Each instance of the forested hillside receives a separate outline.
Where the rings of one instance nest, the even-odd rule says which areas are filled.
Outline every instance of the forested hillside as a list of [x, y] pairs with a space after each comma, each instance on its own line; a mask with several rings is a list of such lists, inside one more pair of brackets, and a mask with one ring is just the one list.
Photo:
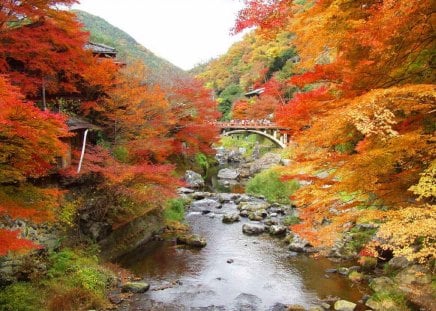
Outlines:
[[80, 22], [85, 26], [85, 30], [90, 32], [90, 40], [93, 42], [106, 44], [117, 49], [119, 59], [127, 62], [140, 61], [146, 65], [149, 69], [151, 78], [161, 83], [183, 78], [187, 76], [186, 72], [167, 61], [157, 56], [151, 51], [137, 42], [128, 34], [99, 17], [83, 11], [77, 10], [73, 10]]

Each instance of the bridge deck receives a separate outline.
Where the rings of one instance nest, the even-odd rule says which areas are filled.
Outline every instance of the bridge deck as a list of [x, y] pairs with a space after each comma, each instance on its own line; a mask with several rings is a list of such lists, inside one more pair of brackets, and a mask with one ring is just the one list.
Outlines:
[[242, 124], [230, 122], [217, 122], [216, 124], [219, 128], [224, 129], [236, 129], [234, 130], [241, 129], [241, 130], [248, 129], [253, 129], [260, 130], [265, 129], [286, 130], [288, 129], [272, 123], [270, 124], [264, 124], [252, 123]]

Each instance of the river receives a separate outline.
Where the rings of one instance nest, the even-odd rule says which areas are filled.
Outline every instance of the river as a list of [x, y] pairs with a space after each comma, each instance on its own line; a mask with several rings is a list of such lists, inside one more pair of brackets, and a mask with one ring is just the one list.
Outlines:
[[[335, 263], [325, 258], [292, 253], [288, 251], [281, 240], [265, 234], [258, 236], [250, 236], [242, 233], [242, 225], [251, 221], [242, 217], [240, 222], [229, 224], [222, 223], [222, 214], [236, 212], [236, 205], [231, 202], [207, 214], [196, 211], [187, 211], [186, 220], [193, 232], [206, 238], [207, 246], [201, 249], [194, 249], [176, 244], [173, 240], [165, 241], [154, 241], [120, 259], [119, 264], [129, 269], [151, 285], [151, 289], [146, 293], [136, 295], [129, 305], [125, 305], [119, 310], [284, 310], [281, 304], [297, 304], [308, 308], [321, 305], [323, 299], [327, 297], [338, 297], [355, 302], [359, 301], [367, 290], [365, 286], [352, 283], [345, 277], [335, 273], [327, 274], [324, 270], [344, 266], [349, 266], [353, 263]], [[364, 305], [358, 304], [357, 310], [365, 310]]]

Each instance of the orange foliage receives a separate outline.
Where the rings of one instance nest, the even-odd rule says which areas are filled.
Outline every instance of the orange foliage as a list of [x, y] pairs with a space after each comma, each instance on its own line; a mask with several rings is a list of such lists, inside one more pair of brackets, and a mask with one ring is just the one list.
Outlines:
[[6, 255], [10, 252], [20, 252], [27, 251], [31, 249], [36, 249], [40, 248], [40, 246], [28, 240], [23, 239], [19, 238], [19, 231], [11, 231], [3, 229], [0, 229], [0, 256]]

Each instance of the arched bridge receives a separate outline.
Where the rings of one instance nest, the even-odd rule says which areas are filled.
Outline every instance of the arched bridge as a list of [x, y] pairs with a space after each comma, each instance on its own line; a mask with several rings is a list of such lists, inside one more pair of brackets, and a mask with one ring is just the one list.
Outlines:
[[272, 141], [282, 148], [284, 148], [288, 145], [289, 141], [289, 136], [286, 131], [287, 129], [279, 126], [271, 122], [264, 120], [234, 120], [227, 122], [217, 122], [216, 125], [220, 128], [221, 136], [228, 136], [236, 134], [247, 133], [252, 133], [260, 135], [265, 137]]

